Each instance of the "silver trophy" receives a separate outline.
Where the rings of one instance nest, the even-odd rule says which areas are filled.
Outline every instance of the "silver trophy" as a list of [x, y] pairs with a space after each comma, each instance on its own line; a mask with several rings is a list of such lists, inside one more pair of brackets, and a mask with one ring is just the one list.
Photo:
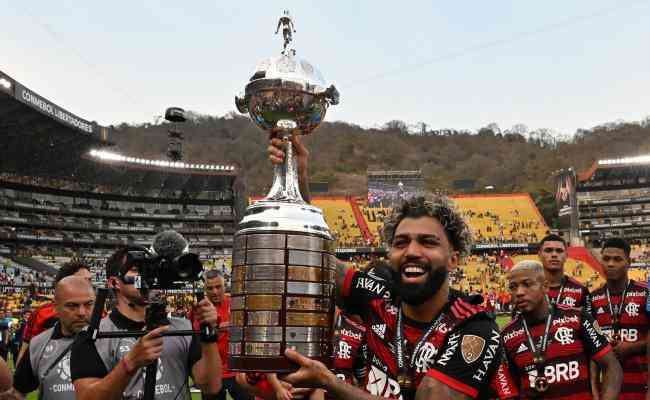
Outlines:
[[266, 59], [258, 64], [242, 95], [234, 99], [240, 113], [248, 113], [254, 123], [262, 129], [282, 139], [286, 145], [284, 163], [275, 167], [272, 188], [265, 198], [249, 206], [235, 236], [233, 254], [230, 342], [230, 369], [242, 371], [285, 372], [297, 369], [283, 356], [285, 349], [292, 348], [307, 356], [329, 364], [331, 356], [331, 340], [334, 306], [333, 298], [335, 265], [334, 240], [320, 209], [306, 203], [300, 194], [297, 169], [290, 138], [292, 134], [306, 135], [315, 130], [323, 120], [329, 105], [338, 103], [339, 93], [333, 85], [327, 86], [321, 74], [311, 63], [297, 57], [292, 45], [293, 22], [286, 11], [278, 23], [278, 29], [283, 26], [284, 48], [280, 55]]

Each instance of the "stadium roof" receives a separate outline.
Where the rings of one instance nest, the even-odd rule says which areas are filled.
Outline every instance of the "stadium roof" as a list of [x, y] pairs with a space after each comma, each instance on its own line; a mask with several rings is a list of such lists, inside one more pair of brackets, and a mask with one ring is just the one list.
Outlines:
[[31, 173], [40, 168], [55, 169], [63, 164], [79, 158], [82, 153], [92, 146], [108, 145], [111, 129], [79, 117], [29, 89], [0, 70], [0, 133], [2, 140], [0, 155], [3, 161], [0, 165], [2, 172], [12, 172]]
[[643, 170], [644, 176], [649, 168], [650, 170], [650, 155], [628, 157], [613, 159], [604, 159], [596, 161], [586, 170], [577, 174], [578, 182], [584, 182], [593, 178], [597, 179], [601, 179], [604, 177], [624, 176], [628, 174], [637, 174]]
[[[142, 180], [170, 182], [178, 179], [182, 183], [171, 187], [186, 187], [185, 182], [201, 181], [195, 186], [212, 188], [229, 187], [229, 183], [238, 172], [232, 165], [175, 163], [164, 160], [150, 160], [107, 152], [106, 147], [112, 145], [110, 141], [112, 130], [77, 116], [31, 90], [1, 71], [0, 73], [0, 172], [24, 176], [38, 176], [76, 180], [81, 182], [114, 185], [130, 184], [135, 182], [140, 186]], [[177, 178], [169, 179], [169, 175], [195, 175], [208, 176], [202, 179]]]

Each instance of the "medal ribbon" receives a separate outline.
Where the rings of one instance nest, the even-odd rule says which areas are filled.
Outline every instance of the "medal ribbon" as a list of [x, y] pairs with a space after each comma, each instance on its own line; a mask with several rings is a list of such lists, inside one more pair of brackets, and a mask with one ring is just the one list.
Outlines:
[[563, 276], [561, 282], [560, 290], [559, 291], [555, 298], [556, 299], [550, 299], [550, 302], [553, 306], [559, 303], [565, 287], [566, 283], [566, 276]]
[[618, 334], [620, 329], [620, 316], [622, 312], [625, 302], [626, 296], [632, 280], [628, 280], [625, 288], [622, 294], [621, 299], [619, 305], [616, 309], [616, 313], [612, 307], [612, 303], [609, 288], [610, 287], [606, 286], [606, 293], [610, 314], [612, 318], [612, 327], [614, 331], [614, 334]]
[[398, 373], [398, 382], [402, 377], [402, 380], [408, 377], [415, 364], [415, 355], [417, 354], [429, 337], [438, 327], [442, 321], [443, 313], [441, 313], [438, 317], [418, 340], [411, 355], [408, 369], [405, 365], [404, 336], [403, 312], [401, 305], [398, 310], [396, 331], [395, 338], [395, 344]]
[[525, 318], [522, 315], [522, 321], [529, 345], [534, 355], [533, 359], [537, 372], [537, 377], [540, 378], [544, 377], [543, 372], [545, 360], [544, 357], [547, 349], [551, 324], [553, 319], [555, 308], [551, 305], [547, 318], [541, 344], [540, 344], [539, 348], [535, 343], [529, 329]]

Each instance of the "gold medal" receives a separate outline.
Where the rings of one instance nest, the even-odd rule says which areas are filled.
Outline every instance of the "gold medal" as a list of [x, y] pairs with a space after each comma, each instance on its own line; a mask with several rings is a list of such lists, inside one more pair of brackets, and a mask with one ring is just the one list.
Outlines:
[[536, 377], [534, 381], [534, 388], [537, 392], [542, 393], [547, 391], [550, 385], [545, 377], [541, 376], [542, 377]]
[[403, 389], [410, 388], [410, 387], [412, 383], [410, 377], [406, 374], [401, 373], [398, 377], [398, 382], [399, 386]]

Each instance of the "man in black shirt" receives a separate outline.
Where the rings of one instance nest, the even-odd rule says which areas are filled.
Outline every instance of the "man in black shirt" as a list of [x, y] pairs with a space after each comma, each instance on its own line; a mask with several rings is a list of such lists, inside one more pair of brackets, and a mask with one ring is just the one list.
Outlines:
[[[155, 398], [163, 400], [187, 400], [191, 398], [187, 381], [190, 374], [205, 395], [217, 395], [221, 386], [221, 363], [216, 342], [200, 342], [197, 336], [161, 336], [168, 330], [191, 330], [191, 323], [186, 319], [169, 318], [170, 324], [152, 330], [137, 341], [133, 338], [104, 338], [93, 341], [86, 335], [81, 335], [72, 348], [71, 361], [71, 376], [79, 400], [126, 399], [140, 398], [144, 395], [145, 367], [154, 361], [158, 361], [155, 390]], [[144, 330], [147, 303], [137, 288], [131, 283], [138, 274], [137, 268], [128, 259], [128, 249], [120, 249], [107, 260], [106, 273], [108, 286], [116, 293], [117, 305], [100, 324], [100, 332]], [[206, 324], [215, 330], [217, 323], [217, 311], [206, 297], [194, 308], [194, 315], [200, 324]]]

